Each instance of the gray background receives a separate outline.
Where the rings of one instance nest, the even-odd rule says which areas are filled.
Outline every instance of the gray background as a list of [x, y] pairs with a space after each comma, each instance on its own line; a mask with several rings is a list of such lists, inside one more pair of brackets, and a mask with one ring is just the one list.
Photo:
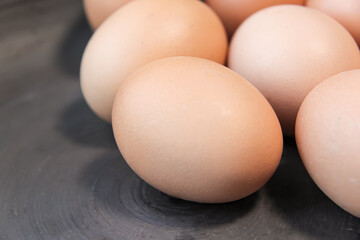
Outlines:
[[131, 171], [122, 158], [114, 142], [111, 126], [98, 119], [87, 107], [81, 95], [78, 78], [81, 55], [91, 33], [83, 16], [81, 0], [0, 0], [0, 7], [0, 239], [6, 240], [37, 239], [89, 239], [104, 240], [127, 239], [327, 239], [360, 239], [360, 220], [343, 211], [329, 200], [312, 182], [301, 163], [293, 139], [286, 138], [283, 158], [275, 175], [261, 190], [249, 197], [233, 203], [214, 205], [198, 204], [175, 199], [157, 191], [142, 181]]

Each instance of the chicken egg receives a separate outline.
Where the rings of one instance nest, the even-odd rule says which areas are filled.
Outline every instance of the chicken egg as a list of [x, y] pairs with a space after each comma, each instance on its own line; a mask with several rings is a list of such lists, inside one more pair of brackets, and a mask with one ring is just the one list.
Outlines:
[[331, 77], [324, 81], [312, 90], [305, 99], [300, 108], [296, 123], [296, 141], [300, 155], [305, 166], [314, 181], [326, 195], [342, 208], [360, 218], [360, 93], [360, 69], [350, 71], [346, 71]]
[[240, 24], [248, 17], [252, 14], [264, 8], [269, 7], [274, 5], [285, 4], [298, 4], [303, 5], [305, 0], [235, 0], [237, 1], [231, 0], [206, 0], [206, 3], [213, 8], [223, 21], [229, 35], [231, 36], [235, 31]]
[[227, 38], [225, 30], [218, 16], [204, 3], [194, 0], [135, 0], [125, 5], [108, 18], [93, 35], [86, 48], [82, 59], [80, 75], [82, 92], [88, 104], [95, 113], [103, 119], [110, 122], [113, 100], [120, 85], [132, 72], [141, 66], [154, 60], [172, 56], [191, 56], [205, 58], [223, 64], [226, 58], [227, 50]]
[[143, 67], [128, 78], [120, 88], [114, 103], [112, 118], [114, 135], [119, 148], [130, 167], [144, 180], [156, 188], [174, 197], [199, 202], [216, 203], [233, 201], [247, 196], [256, 191], [266, 183], [273, 174], [278, 165], [282, 153], [283, 141], [280, 124], [271, 106], [259, 91], [238, 74], [219, 64], [208, 60], [191, 57], [173, 57], [155, 61]]
[[93, 29], [97, 29], [106, 18], [107, 18], [114, 12], [121, 7], [127, 3], [131, 1], [132, 0], [83, 0], [84, 9], [89, 23], [92, 28]]
[[296, 5], [279, 5], [261, 10], [250, 17], [238, 28], [231, 42], [229, 53], [229, 67], [237, 72], [257, 87], [264, 95], [272, 105], [280, 120], [284, 133], [290, 135], [294, 134], [295, 121], [298, 109], [303, 100], [313, 87], [325, 79], [337, 73], [351, 69], [360, 68], [360, 53], [355, 41], [346, 29], [332, 18], [316, 10]]
[[345, 0], [347, 1], [339, 0], [308, 0], [306, 4], [307, 6], [321, 11], [329, 15], [335, 19], [339, 22], [350, 32], [357, 42], [360, 47], [360, 0]]

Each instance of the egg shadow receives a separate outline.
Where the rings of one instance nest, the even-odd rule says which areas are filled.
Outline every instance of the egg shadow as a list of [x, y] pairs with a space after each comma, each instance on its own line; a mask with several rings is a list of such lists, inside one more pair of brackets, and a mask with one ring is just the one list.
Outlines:
[[65, 73], [71, 76], [75, 76], [77, 80], [80, 73], [80, 66], [83, 53], [88, 42], [93, 32], [89, 26], [82, 10], [79, 14], [79, 18], [73, 23], [65, 34], [60, 44], [57, 54], [56, 59], [58, 64]]
[[112, 128], [111, 124], [107, 123], [96, 116], [90, 109], [87, 105], [84, 99], [81, 97], [76, 100], [65, 106], [63, 110], [59, 113], [58, 120], [56, 126], [56, 130], [72, 142], [84, 145], [95, 147], [99, 147], [111, 149], [117, 149], [115, 141], [113, 135]]
[[80, 175], [80, 184], [94, 195], [97, 202], [107, 211], [113, 213], [109, 215], [113, 215], [123, 216], [120, 221], [129, 221], [132, 219], [136, 219], [148, 224], [154, 228], [159, 227], [175, 228], [181, 233], [182, 229], [184, 230], [183, 234], [180, 234], [177, 239], [192, 239], [190, 234], [187, 230], [190, 228], [203, 228], [232, 223], [233, 222], [249, 213], [255, 206], [258, 195], [254, 194], [241, 200], [229, 203], [221, 204], [204, 204], [187, 201], [171, 197], [155, 189], [139, 178], [129, 167], [118, 151], [114, 151], [95, 159], [86, 167]]
[[289, 137], [285, 137], [284, 146], [284, 153], [280, 164], [272, 179], [268, 182], [264, 188], [267, 196], [280, 216], [284, 218], [288, 224], [299, 231], [304, 232], [319, 239], [360, 239], [360, 220], [349, 214], [334, 204], [315, 184], [307, 172], [299, 156], [294, 138]]

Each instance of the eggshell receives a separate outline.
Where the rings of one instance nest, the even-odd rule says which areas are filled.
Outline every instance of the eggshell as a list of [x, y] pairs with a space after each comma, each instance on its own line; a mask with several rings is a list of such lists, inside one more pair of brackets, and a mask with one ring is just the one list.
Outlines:
[[271, 106], [256, 88], [239, 75], [222, 65], [203, 59], [188, 57], [175, 57], [156, 61], [143, 67], [128, 79], [119, 90], [113, 107], [113, 127], [115, 138], [122, 154], [129, 165], [139, 176], [156, 188], [172, 196], [192, 201], [213, 203], [233, 201], [244, 197], [256, 191], [268, 181], [278, 165], [282, 152], [282, 134], [279, 122]]
[[274, 5], [285, 4], [298, 4], [303, 5], [305, 0], [234, 0], [205, 0], [215, 11], [219, 15], [223, 22], [226, 28], [229, 35], [231, 36], [235, 31], [240, 24], [248, 17], [252, 14], [264, 8], [269, 7]]
[[313, 179], [326, 195], [342, 208], [360, 218], [360, 93], [360, 69], [340, 73], [331, 77], [313, 89], [304, 101], [300, 108], [296, 123], [296, 140], [300, 155], [309, 173]]
[[137, 0], [129, 3], [109, 17], [94, 34], [85, 50], [81, 66], [81, 87], [86, 100], [95, 113], [105, 120], [110, 121], [113, 101], [117, 91], [122, 82], [135, 70], [145, 64], [161, 58], [175, 56], [189, 56], [200, 57], [215, 61], [219, 63], [224, 63], [227, 52], [227, 38], [224, 27], [215, 13], [204, 3], [194, 0]]
[[83, 3], [85, 11], [88, 21], [93, 29], [97, 29], [103, 21], [107, 18], [114, 12], [121, 7], [127, 3], [131, 1], [132, 0], [83, 0]]
[[345, 28], [330, 17], [316, 10], [297, 5], [279, 5], [259, 11], [246, 20], [239, 28], [232, 39], [229, 54], [229, 66], [256, 86], [264, 95], [272, 105], [280, 120], [284, 133], [290, 135], [294, 134], [295, 121], [298, 109], [302, 101], [312, 88], [325, 79], [337, 73], [351, 69], [360, 68], [360, 53], [355, 41]]
[[321, 11], [329, 15], [335, 19], [339, 22], [350, 32], [360, 46], [360, 0], [345, 0], [347, 1], [341, 0], [308, 0], [306, 4], [307, 6]]

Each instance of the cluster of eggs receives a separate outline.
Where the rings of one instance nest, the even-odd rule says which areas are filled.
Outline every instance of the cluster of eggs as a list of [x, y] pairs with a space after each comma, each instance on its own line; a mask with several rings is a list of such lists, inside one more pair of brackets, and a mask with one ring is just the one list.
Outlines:
[[156, 188], [172, 196], [192, 201], [214, 203], [233, 201], [245, 197], [261, 188], [271, 178], [279, 163], [283, 148], [283, 134], [295, 136], [301, 158], [314, 181], [337, 204], [354, 215], [360, 217], [360, 53], [357, 43], [360, 43], [360, 0], [318, 0], [242, 0], [208, 0], [204, 2], [197, 0], [85, 0], [84, 5], [90, 24], [95, 31], [85, 50], [81, 65], [81, 88], [88, 105], [100, 118], [112, 123], [116, 141], [123, 156], [132, 169], [142, 178]]

